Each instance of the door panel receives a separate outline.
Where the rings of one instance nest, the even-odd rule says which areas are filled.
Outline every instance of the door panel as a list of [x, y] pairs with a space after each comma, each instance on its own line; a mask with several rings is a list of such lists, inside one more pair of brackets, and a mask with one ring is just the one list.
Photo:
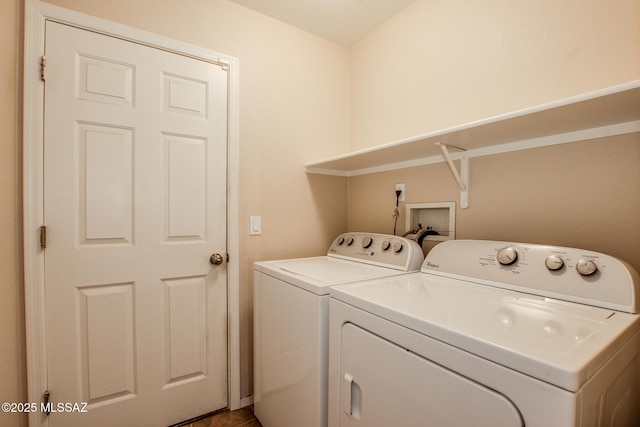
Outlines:
[[48, 420], [52, 426], [168, 425], [227, 406], [227, 296], [226, 265], [212, 266], [208, 260], [212, 252], [226, 253], [227, 71], [224, 67], [57, 23], [46, 22], [47, 79], [45, 83], [44, 172], [44, 213], [48, 234], [48, 246], [45, 252], [45, 290], [48, 381], [52, 402], [88, 402], [88, 413], [52, 413]]
[[394, 425], [406, 427], [460, 427], [475, 426], [498, 427], [522, 427], [524, 423], [518, 410], [511, 401], [501, 394], [426, 359], [351, 323], [347, 323], [342, 326], [340, 342], [340, 381], [339, 426], [385, 427]]
[[106, 285], [94, 287], [78, 288], [80, 319], [80, 331], [78, 339], [82, 353], [80, 357], [81, 365], [81, 377], [83, 381], [81, 388], [81, 397], [83, 402], [101, 402], [133, 396], [135, 392], [135, 367], [133, 283]]
[[134, 218], [133, 145], [133, 129], [127, 129], [79, 122], [78, 126], [79, 172], [79, 211], [78, 233], [81, 237], [80, 245], [95, 244], [103, 244], [132, 243]]
[[165, 155], [164, 175], [165, 181], [163, 200], [166, 221], [165, 226], [166, 241], [205, 240], [206, 211], [206, 139], [173, 135], [163, 135]]
[[197, 278], [175, 279], [165, 280], [165, 316], [166, 326], [169, 333], [169, 339], [165, 341], [166, 350], [165, 365], [166, 378], [164, 387], [174, 386], [183, 382], [200, 380], [207, 375], [206, 358], [206, 309], [205, 305], [206, 277], [195, 277]]

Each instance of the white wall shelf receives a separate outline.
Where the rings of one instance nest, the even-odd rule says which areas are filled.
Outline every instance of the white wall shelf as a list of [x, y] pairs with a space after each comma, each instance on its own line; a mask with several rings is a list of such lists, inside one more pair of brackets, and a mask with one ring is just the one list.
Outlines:
[[464, 156], [469, 158], [507, 152], [631, 133], [640, 132], [640, 79], [628, 83], [565, 99], [488, 118], [346, 154], [306, 164], [305, 169], [306, 173], [345, 176], [353, 176], [436, 163], [447, 161], [437, 143], [465, 150], [458, 153], [452, 153], [451, 158], [456, 161]]

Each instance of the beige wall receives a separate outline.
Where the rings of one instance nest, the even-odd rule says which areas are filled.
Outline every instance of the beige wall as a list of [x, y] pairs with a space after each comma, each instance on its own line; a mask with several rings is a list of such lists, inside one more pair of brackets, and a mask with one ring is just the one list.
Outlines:
[[513, 111], [640, 78], [640, 3], [636, 0], [537, 0], [521, 1], [499, 0], [474, 1], [448, 0], [419, 0], [353, 46], [351, 50], [351, 70], [350, 141], [352, 150], [373, 146]]
[[[640, 78], [640, 2], [633, 0], [585, 0], [516, 2], [505, 0], [470, 2], [440, 0], [420, 0], [351, 47], [350, 149], [355, 150], [414, 136], [615, 85]], [[640, 133], [631, 135], [470, 159], [470, 208], [457, 210], [457, 238], [511, 240], [581, 247], [616, 255], [640, 269]], [[392, 216], [395, 199], [395, 183], [406, 182], [407, 201], [400, 206], [399, 230], [405, 231], [404, 204], [453, 200], [459, 204], [459, 191], [445, 163], [349, 178], [349, 229], [392, 233]]]
[[[350, 205], [349, 214], [349, 229], [391, 233], [393, 229], [392, 215], [395, 202], [395, 183], [405, 183], [406, 201], [400, 203], [399, 234], [405, 232], [406, 204], [413, 203], [451, 201], [456, 202], [456, 238], [516, 241], [576, 247], [604, 252], [627, 261], [640, 271], [640, 169], [640, 133], [610, 138], [580, 142], [470, 159], [470, 191], [469, 206], [466, 210], [459, 207], [459, 190], [447, 166], [442, 164], [409, 168], [396, 171], [353, 177], [349, 180]], [[424, 248], [427, 252], [430, 246], [424, 244]]]
[[[20, 71], [19, 39], [20, 23], [20, 8], [17, 0], [0, 0], [0, 44], [0, 128], [4, 136], [0, 139], [0, 402], [20, 402], [26, 400], [26, 382], [23, 295], [21, 276], [21, 217], [20, 198], [21, 186], [19, 176], [21, 169], [19, 165], [20, 147], [18, 143], [19, 127], [20, 89], [17, 76]], [[0, 425], [18, 425], [25, 419], [19, 415], [0, 413]]]
[[[263, 259], [323, 254], [334, 236], [346, 230], [346, 182], [344, 178], [306, 177], [302, 164], [318, 158], [340, 154], [348, 144], [348, 49], [224, 0], [115, 0], [107, 1], [75, 0], [51, 0], [57, 5], [193, 44], [238, 58], [240, 65], [240, 268], [241, 395], [252, 394], [252, 262]], [[21, 124], [18, 120], [17, 98], [21, 96], [21, 80], [17, 73], [21, 63], [19, 26], [23, 19], [22, 0], [0, 0], [0, 29], [2, 33], [0, 86], [0, 122], [4, 137], [0, 142], [0, 266], [2, 277], [2, 294], [0, 300], [0, 401], [25, 401], [26, 378], [24, 356], [23, 298], [20, 259], [21, 180], [18, 176], [21, 162], [20, 141], [16, 133]], [[263, 236], [249, 236], [249, 215], [262, 215]], [[0, 413], [0, 425], [17, 425], [24, 417]]]
[[[458, 193], [444, 164], [351, 178], [304, 176], [302, 164], [354, 149], [367, 147], [640, 78], [639, 3], [635, 0], [589, 0], [512, 2], [507, 0], [483, 2], [421, 0], [348, 50], [223, 0], [111, 0], [50, 0], [62, 6], [235, 56], [240, 59], [240, 151], [241, 387], [243, 395], [252, 393], [251, 344], [251, 264], [254, 260], [322, 254], [334, 236], [348, 228], [391, 233], [395, 182], [406, 182], [408, 202], [457, 201]], [[618, 255], [640, 267], [637, 247], [639, 224], [638, 134], [629, 136], [472, 159], [470, 208], [458, 211], [458, 237], [538, 241], [586, 247]], [[3, 280], [0, 307], [0, 397], [3, 402], [26, 400], [20, 220], [21, 216], [20, 141], [21, 45], [22, 0], [0, 0], [0, 69], [0, 126], [5, 136], [0, 142], [0, 273]], [[248, 236], [248, 216], [263, 216], [263, 236]], [[17, 425], [26, 418], [0, 413], [0, 425]], [[559, 181], [561, 194], [548, 191]]]

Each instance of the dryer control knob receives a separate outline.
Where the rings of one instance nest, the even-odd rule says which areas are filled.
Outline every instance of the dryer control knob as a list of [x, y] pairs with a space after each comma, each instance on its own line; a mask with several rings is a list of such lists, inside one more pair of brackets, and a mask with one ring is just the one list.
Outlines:
[[351, 246], [352, 245], [354, 241], [353, 237], [350, 236], [346, 238], [346, 242], [347, 246]]
[[497, 258], [498, 262], [502, 265], [510, 265], [516, 262], [518, 255], [514, 247], [509, 246], [499, 250], [497, 254]]
[[343, 244], [345, 242], [345, 238], [341, 236], [338, 240], [337, 243], [339, 246]]
[[403, 250], [403, 244], [399, 242], [398, 242], [394, 244], [393, 247], [394, 252], [399, 253]]
[[362, 247], [366, 249], [367, 248], [368, 248], [372, 245], [373, 241], [373, 239], [369, 236], [365, 236], [362, 240]]
[[391, 245], [390, 241], [387, 240], [382, 243], [382, 247], [383, 251], [387, 251], [391, 246]]
[[597, 270], [597, 266], [592, 260], [586, 259], [581, 259], [577, 262], [576, 267], [576, 269], [580, 275], [584, 276], [588, 276], [594, 274]]
[[562, 258], [558, 256], [554, 255], [549, 255], [545, 260], [545, 265], [549, 271], [555, 271], [559, 270], [564, 266], [564, 262]]

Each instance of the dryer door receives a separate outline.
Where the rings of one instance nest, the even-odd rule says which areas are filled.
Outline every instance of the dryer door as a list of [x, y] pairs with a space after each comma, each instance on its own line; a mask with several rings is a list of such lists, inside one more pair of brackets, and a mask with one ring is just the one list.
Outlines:
[[346, 324], [342, 327], [340, 370], [341, 380], [339, 425], [343, 427], [352, 426], [383, 427], [393, 426], [414, 427], [428, 426], [433, 427], [474, 426], [501, 427], [520, 427], [524, 425], [519, 411], [506, 397], [471, 380], [434, 363], [352, 324]]

